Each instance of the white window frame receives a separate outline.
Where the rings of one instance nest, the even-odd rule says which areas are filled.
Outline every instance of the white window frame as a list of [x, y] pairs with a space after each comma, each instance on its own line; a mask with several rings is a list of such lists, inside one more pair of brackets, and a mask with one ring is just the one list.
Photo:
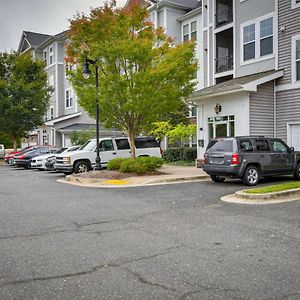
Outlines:
[[[182, 27], [182, 42], [184, 42], [190, 40], [190, 25], [188, 22], [187, 24], [183, 24]], [[188, 28], [188, 32], [185, 34], [184, 32], [184, 28]], [[186, 36], [188, 37], [186, 41], [184, 38]]]
[[[291, 49], [292, 53], [291, 57], [291, 61], [292, 79], [292, 83], [299, 83], [300, 85], [300, 80], [297, 80], [296, 75], [296, 41], [300, 40], [300, 34], [297, 35], [293, 36], [292, 35], [292, 39], [291, 44], [292, 42]], [[299, 62], [299, 59], [298, 60]]]
[[50, 120], [54, 119], [54, 108], [52, 105], [50, 108]]
[[[243, 23], [240, 26], [240, 64], [241, 66], [262, 61], [273, 58], [275, 57], [277, 49], [276, 40], [277, 42], [277, 30], [276, 32], [277, 24], [277, 20], [274, 12], [267, 14]], [[261, 42], [260, 33], [260, 22], [267, 19], [271, 18], [272, 17], [273, 19], [273, 53], [267, 55], [261, 56], [260, 55], [260, 40]], [[248, 60], [244, 61], [244, 52], [243, 45], [244, 47], [243, 39], [244, 35], [243, 34], [243, 28], [255, 23], [255, 58]]]
[[[72, 90], [73, 89], [66, 89], [65, 92], [65, 108], [68, 109], [73, 107], [74, 105], [74, 94]], [[68, 98], [67, 96], [68, 94]]]
[[300, 1], [298, 2], [295, 0], [291, 0], [291, 8], [293, 9], [300, 8]]
[[48, 64], [48, 54], [46, 49], [43, 53], [43, 60], [45, 64], [46, 67]]
[[[196, 33], [196, 38], [195, 40], [197, 43], [198, 37], [199, 39], [198, 34], [198, 23], [197, 19], [190, 21], [187, 23], [182, 24], [182, 42], [191, 40], [192, 39], [191, 36], [192, 38], [192, 33]], [[196, 30], [192, 31], [192, 23], [196, 23]], [[188, 28], [188, 30], [186, 34], [184, 34], [184, 28]], [[184, 40], [184, 37], [187, 36], [187, 40]]]
[[[195, 41], [199, 40], [198, 39], [198, 24], [197, 20], [193, 20], [195, 21], [190, 22], [190, 40], [192, 40], [192, 34], [195, 33], [196, 33], [196, 37]], [[196, 28], [193, 32], [192, 29], [192, 24], [195, 23], [196, 23]]]

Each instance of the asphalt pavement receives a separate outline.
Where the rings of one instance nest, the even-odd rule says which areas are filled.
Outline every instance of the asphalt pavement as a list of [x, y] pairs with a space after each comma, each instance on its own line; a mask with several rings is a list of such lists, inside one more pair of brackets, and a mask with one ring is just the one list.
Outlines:
[[218, 184], [208, 181], [153, 186], [111, 189], [97, 189], [69, 185], [58, 182], [63, 176], [56, 173], [17, 169], [0, 165], [0, 299], [189, 299], [300, 299], [300, 201], [266, 205], [245, 205], [226, 203], [219, 200], [223, 196], [245, 188], [239, 181], [228, 181]]

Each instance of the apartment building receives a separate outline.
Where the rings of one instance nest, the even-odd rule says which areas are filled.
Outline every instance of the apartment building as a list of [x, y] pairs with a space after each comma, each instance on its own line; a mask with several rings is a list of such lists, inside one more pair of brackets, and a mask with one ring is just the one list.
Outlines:
[[197, 89], [188, 99], [197, 106], [197, 136], [198, 158], [202, 159], [206, 146], [211, 138], [229, 136], [256, 135], [275, 136], [283, 139], [296, 149], [300, 151], [300, 97], [299, 93], [300, 75], [300, 0], [206, 0], [200, 1], [164, 0], [162, 1], [151, 1], [149, 8], [150, 18], [155, 26], [162, 26], [168, 35], [172, 36], [176, 42], [182, 42], [188, 39], [195, 39], [197, 44], [196, 49], [196, 57], [199, 63], [197, 75]]
[[[78, 100], [75, 92], [70, 82], [67, 74], [67, 70], [71, 70], [77, 66], [68, 64], [65, 60], [65, 54], [66, 32], [62, 32], [54, 36], [32, 32], [24, 31], [22, 34], [18, 49], [18, 53], [30, 52], [33, 58], [43, 60], [45, 65], [45, 69], [48, 79], [48, 85], [52, 86], [54, 90], [51, 96], [49, 107], [44, 117], [44, 124], [33, 133], [36, 134], [36, 143], [40, 145], [54, 145], [58, 147], [67, 147], [71, 145], [71, 135], [73, 131], [85, 130], [91, 127], [95, 127], [95, 120], [89, 116], [87, 112], [78, 104]], [[107, 129], [100, 126], [100, 136], [120, 135], [120, 131]]]

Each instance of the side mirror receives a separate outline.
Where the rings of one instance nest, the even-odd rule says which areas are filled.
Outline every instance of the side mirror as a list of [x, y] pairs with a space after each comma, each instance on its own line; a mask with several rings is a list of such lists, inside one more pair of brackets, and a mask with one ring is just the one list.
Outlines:
[[294, 147], [290, 147], [289, 150], [289, 152], [294, 152]]

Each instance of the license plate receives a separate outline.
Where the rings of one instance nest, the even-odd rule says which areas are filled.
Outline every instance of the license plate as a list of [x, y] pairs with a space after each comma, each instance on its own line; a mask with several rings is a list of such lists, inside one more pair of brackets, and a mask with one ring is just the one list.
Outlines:
[[218, 164], [219, 165], [224, 164], [224, 160], [222, 159], [223, 160], [219, 159], [221, 160], [215, 159], [211, 159], [210, 162], [212, 164]]

